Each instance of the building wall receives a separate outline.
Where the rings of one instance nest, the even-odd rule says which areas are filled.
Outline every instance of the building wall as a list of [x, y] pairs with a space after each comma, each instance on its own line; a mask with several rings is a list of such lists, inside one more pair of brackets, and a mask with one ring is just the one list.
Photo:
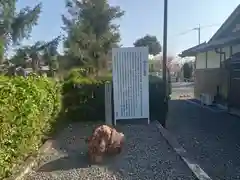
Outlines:
[[[219, 87], [220, 94], [225, 98], [227, 98], [228, 92], [229, 75], [227, 70], [219, 67], [221, 67], [221, 61], [225, 61], [223, 55], [219, 54], [214, 51], [208, 51], [210, 52], [205, 53], [207, 52], [199, 53], [196, 57], [196, 61], [195, 82], [195, 86], [194, 93], [196, 98], [199, 98], [201, 93], [207, 93], [211, 95], [213, 98], [217, 93], [217, 87]], [[224, 47], [226, 48], [222, 48], [222, 51], [226, 53], [226, 59], [230, 57], [230, 47]]]
[[206, 67], [206, 53], [204, 52], [205, 53], [201, 53], [197, 54], [196, 59], [196, 69], [205, 69]]
[[238, 45], [236, 45], [232, 47], [232, 54], [234, 54], [238, 52], [240, 52], [240, 44]]
[[[222, 52], [225, 52], [226, 59], [228, 59], [231, 55], [231, 49], [230, 51], [231, 47], [224, 47], [226, 48], [222, 48]], [[222, 61], [224, 61], [223, 54], [222, 56]]]
[[214, 51], [210, 51], [208, 52], [207, 53], [207, 68], [211, 69], [212, 68], [220, 68], [220, 65], [221, 61], [220, 54], [218, 54]]
[[209, 94], [213, 96], [215, 96], [217, 90], [217, 86], [220, 85], [220, 79], [219, 77], [220, 73], [220, 69], [218, 68], [214, 68], [216, 69], [200, 69], [196, 70], [195, 75], [195, 84], [194, 93], [196, 98], [199, 98], [201, 93], [205, 93]]
[[[216, 68], [220, 68], [220, 63], [225, 60], [223, 54], [216, 53], [215, 51], [208, 51], [206, 56], [206, 52], [204, 52], [197, 54], [196, 59], [196, 69], [204, 69], [209, 68], [207, 69]], [[226, 48], [222, 48], [222, 52], [225, 52], [226, 59], [228, 59], [231, 55], [231, 48], [229, 47], [224, 47]], [[237, 53], [235, 52], [240, 52], [240, 45], [238, 45], [233, 47], [232, 48], [232, 54]]]

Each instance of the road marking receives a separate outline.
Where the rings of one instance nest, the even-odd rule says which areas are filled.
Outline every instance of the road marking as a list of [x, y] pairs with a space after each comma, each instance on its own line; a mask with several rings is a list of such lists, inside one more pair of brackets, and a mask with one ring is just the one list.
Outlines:
[[178, 142], [174, 136], [170, 134], [170, 133], [167, 129], [163, 128], [161, 124], [157, 121], [155, 121], [156, 123], [156, 125], [159, 130], [161, 134], [166, 140], [168, 143], [180, 157], [183, 161], [188, 167], [196, 177], [199, 180], [212, 180], [202, 168], [196, 163], [191, 159], [188, 157], [187, 152]]

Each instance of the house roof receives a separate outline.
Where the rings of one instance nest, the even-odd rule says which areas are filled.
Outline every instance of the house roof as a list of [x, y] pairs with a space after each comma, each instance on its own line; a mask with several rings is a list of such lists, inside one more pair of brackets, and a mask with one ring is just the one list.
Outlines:
[[239, 44], [240, 44], [240, 5], [238, 5], [236, 9], [233, 12], [222, 25], [218, 30], [207, 43], [203, 43], [197, 46], [195, 46], [184, 51], [178, 56], [183, 57], [190, 56], [194, 56], [199, 52], [205, 52], [211, 50], [215, 50], [213, 49], [219, 48], [230, 45]]
[[201, 49], [206, 46], [207, 46], [207, 43], [205, 42], [203, 43], [202, 43], [198, 45], [195, 46], [183, 51], [181, 54], [179, 54], [180, 57], [193, 56], [197, 53], [195, 52], [199, 52], [197, 51]]
[[[214, 41], [221, 38], [225, 38], [235, 34], [236, 36], [236, 32], [239, 36], [240, 34], [239, 28], [240, 22], [240, 3], [236, 8], [225, 21], [217, 31], [212, 37], [209, 41]], [[236, 29], [237, 27], [238, 25], [238, 30]]]

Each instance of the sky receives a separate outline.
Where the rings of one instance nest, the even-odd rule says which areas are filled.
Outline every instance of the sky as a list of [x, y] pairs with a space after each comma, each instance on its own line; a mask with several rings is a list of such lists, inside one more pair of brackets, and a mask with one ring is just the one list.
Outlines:
[[[168, 54], [173, 55], [179, 54], [182, 51], [198, 44], [198, 35], [197, 31], [188, 31], [200, 25], [202, 26], [201, 33], [201, 42], [208, 41], [237, 6], [240, 2], [239, 0], [168, 0]], [[121, 7], [121, 9], [125, 11], [125, 15], [120, 19], [116, 21], [120, 26], [121, 39], [121, 44], [128, 47], [133, 45], [135, 40], [148, 34], [157, 36], [162, 45], [163, 33], [163, 12], [164, 0], [109, 0], [110, 5], [117, 5]], [[33, 30], [30, 39], [23, 42], [25, 44], [32, 44], [36, 41], [41, 40], [50, 40], [62, 33], [61, 27], [62, 25], [61, 15], [66, 13], [65, 4], [65, 0], [41, 0], [20, 0], [17, 5], [18, 9], [28, 5], [33, 6], [39, 2], [43, 2], [43, 9], [37, 26]]]

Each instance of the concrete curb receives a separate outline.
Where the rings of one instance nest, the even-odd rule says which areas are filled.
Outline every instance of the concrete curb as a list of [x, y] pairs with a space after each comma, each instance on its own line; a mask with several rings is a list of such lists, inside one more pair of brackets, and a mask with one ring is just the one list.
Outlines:
[[209, 107], [208, 106], [199, 104], [188, 99], [182, 99], [184, 100], [188, 103], [190, 103], [199, 107], [202, 108], [206, 109], [212, 111], [210, 112], [219, 113], [225, 112], [227, 111], [222, 109], [216, 110], [212, 109]]
[[220, 104], [216, 104], [216, 106], [220, 109], [227, 111], [228, 111], [228, 108], [225, 106]]
[[201, 168], [200, 166], [191, 159], [188, 157], [187, 152], [178, 142], [169, 132], [169, 131], [162, 127], [162, 125], [157, 121], [156, 120], [156, 125], [158, 128], [161, 134], [166, 140], [168, 143], [180, 157], [183, 161], [188, 167], [196, 177], [199, 180], [212, 180]]
[[52, 148], [53, 141], [51, 140], [47, 140], [40, 148], [37, 156], [31, 156], [28, 158], [26, 160], [20, 167], [13, 171], [16, 172], [9, 178], [6, 180], [22, 180], [26, 174], [28, 174], [32, 169], [33, 168], [38, 164], [38, 158], [41, 154], [45, 153], [51, 148]]
[[240, 115], [238, 113], [232, 112], [228, 112], [228, 114], [235, 117], [240, 118]]
[[234, 116], [240, 118], [240, 113], [230, 109], [229, 111], [228, 108], [225, 106], [218, 104], [216, 104], [218, 108], [219, 106], [220, 109], [224, 109], [229, 115]]

